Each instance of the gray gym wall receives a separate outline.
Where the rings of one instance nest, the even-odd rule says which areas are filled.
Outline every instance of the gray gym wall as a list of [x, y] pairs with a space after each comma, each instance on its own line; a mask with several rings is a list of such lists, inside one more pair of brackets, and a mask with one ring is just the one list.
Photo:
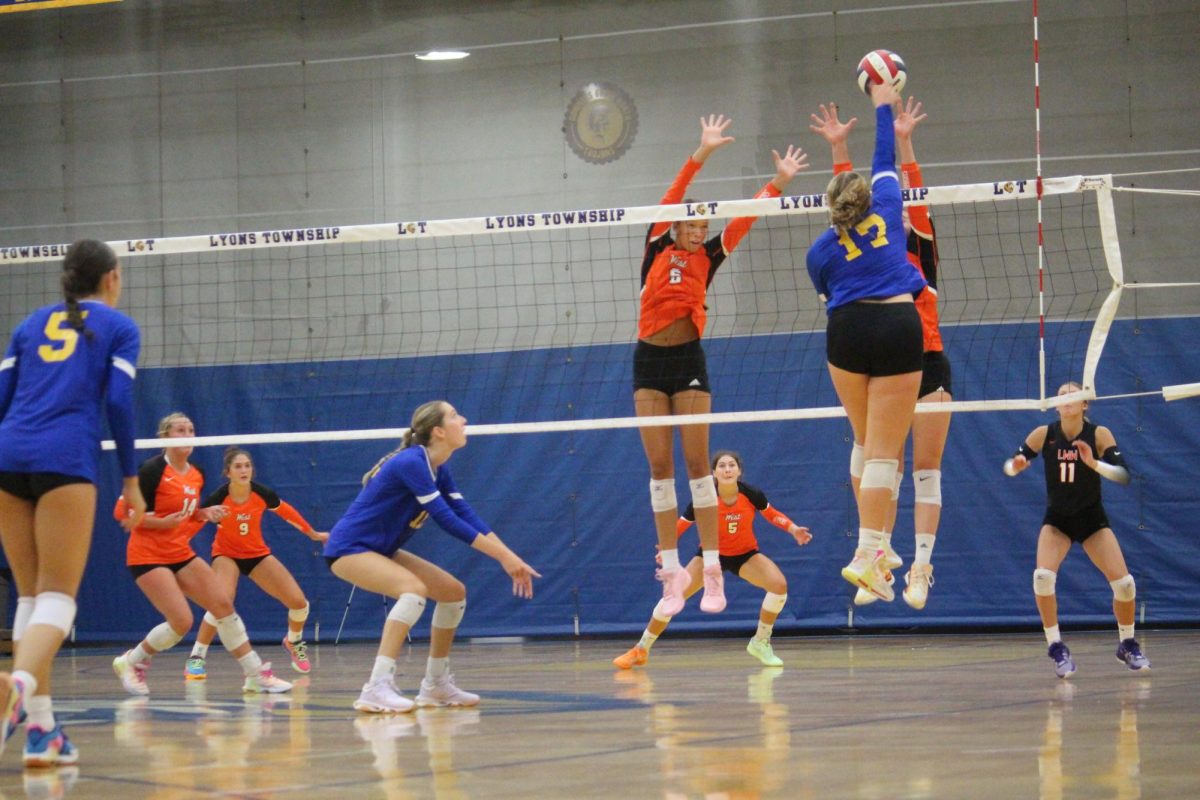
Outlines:
[[[744, 197], [772, 174], [770, 150], [795, 142], [810, 152], [813, 169], [793, 182], [792, 192], [819, 192], [828, 178], [829, 151], [807, 127], [818, 102], [833, 101], [865, 121], [851, 145], [861, 164], [870, 157], [870, 107], [853, 85], [853, 67], [862, 52], [884, 46], [905, 55], [911, 76], [909, 88], [931, 114], [916, 142], [929, 184], [964, 183], [1034, 175], [1032, 4], [1029, 0], [954, 2], [702, 2], [695, 0], [655, 2], [462, 2], [129, 0], [113, 4], [0, 15], [0, 244], [66, 242], [82, 236], [121, 239], [653, 203], [697, 138], [699, 115], [714, 111], [732, 115], [737, 143], [713, 158], [693, 189], [698, 196]], [[1041, 3], [1042, 152], [1045, 175], [1143, 172], [1200, 166], [1200, 87], [1193, 74], [1200, 24], [1192, 1], [1098, 1]], [[1127, 275], [1141, 282], [1194, 278], [1196, 200], [1125, 193], [1116, 197]], [[628, 152], [607, 164], [586, 163], [567, 146], [562, 130], [567, 105], [580, 88], [593, 81], [615, 83], [637, 107], [638, 132]], [[1122, 315], [1195, 314], [1200, 292], [1141, 293], [1122, 303]], [[1196, 173], [1118, 177], [1119, 186], [1194, 187]], [[417, 62], [414, 52], [457, 46], [473, 53], [464, 62]], [[7, 328], [29, 309], [6, 309]], [[0, 268], [0, 285], [20, 279]]]

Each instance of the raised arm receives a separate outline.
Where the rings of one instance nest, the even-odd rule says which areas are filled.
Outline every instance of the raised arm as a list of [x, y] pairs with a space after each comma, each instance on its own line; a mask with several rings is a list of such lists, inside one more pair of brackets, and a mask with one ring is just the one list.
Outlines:
[[[732, 120], [720, 115], [710, 115], [700, 120], [702, 130], [700, 144], [680, 169], [674, 180], [660, 200], [661, 205], [673, 205], [681, 202], [692, 180], [712, 152], [734, 141], [733, 137], [726, 136], [725, 131], [732, 124]], [[657, 240], [671, 228], [671, 222], [658, 222], [650, 227], [647, 236], [647, 243]]]
[[917, 126], [928, 117], [922, 111], [922, 104], [910, 96], [895, 116], [893, 126], [900, 159], [902, 164], [917, 163], [912, 143], [912, 135]]
[[899, 106], [901, 101], [900, 96], [890, 84], [871, 84], [871, 99], [876, 109], [876, 142], [872, 165], [873, 174], [872, 178], [873, 182], [888, 173], [895, 173], [895, 153], [894, 108]]
[[[894, 127], [899, 154], [902, 179], [902, 188], [915, 188], [924, 186], [923, 177], [915, 156], [912, 140], [912, 135], [917, 126], [928, 116], [922, 112], [922, 104], [910, 96], [895, 118]], [[906, 207], [911, 228], [921, 237], [927, 240], [932, 240], [934, 236], [928, 205], [910, 205]]]

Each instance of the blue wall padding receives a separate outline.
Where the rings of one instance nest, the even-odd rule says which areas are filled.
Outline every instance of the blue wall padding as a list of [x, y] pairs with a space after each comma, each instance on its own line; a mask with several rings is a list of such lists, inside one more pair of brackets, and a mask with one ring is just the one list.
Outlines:
[[[638, 434], [629, 430], [477, 437], [450, 462], [465, 496], [514, 549], [543, 573], [532, 602], [515, 599], [500, 566], [428, 524], [413, 541], [413, 550], [453, 571], [469, 586], [463, 635], [524, 635], [640, 632], [660, 592], [654, 577], [654, 532], [648, 500], [648, 473]], [[429, 398], [449, 398], [473, 423], [631, 416], [630, 343], [604, 355], [564, 349], [398, 360], [365, 368], [361, 362], [144, 370], [138, 375], [138, 434], [150, 437], [157, 418], [177, 408], [192, 416], [201, 435], [239, 432], [404, 427], [414, 407]], [[916, 613], [901, 601], [854, 610], [855, 627], [940, 626], [980, 628], [1037, 624], [1030, 580], [1045, 494], [1039, 468], [1013, 480], [999, 469], [1030, 429], [1054, 418], [1050, 412], [963, 413], [954, 418], [943, 466], [944, 511], [934, 559], [936, 584], [925, 612]], [[1200, 518], [1200, 398], [1171, 403], [1154, 396], [1098, 403], [1092, 416], [1115, 432], [1136, 478], [1127, 488], [1105, 483], [1106, 506], [1138, 586], [1139, 612], [1147, 623], [1200, 623], [1200, 594], [1194, 591], [1200, 548], [1194, 521]], [[805, 549], [762, 519], [755, 525], [762, 551], [777, 561], [789, 579], [789, 600], [776, 629], [834, 629], [846, 626], [852, 590], [838, 575], [855, 546], [856, 517], [846, 475], [850, 443], [848, 423], [840, 420], [714, 425], [711, 449], [736, 448], [747, 461], [746, 479], [764, 489], [772, 503], [815, 534]], [[357, 492], [361, 474], [394, 445], [391, 441], [253, 446], [259, 477], [322, 529], [329, 529]], [[112, 454], [104, 457], [99, 523], [79, 600], [78, 638], [135, 642], [159, 620], [124, 568], [124, 535], [109, 515], [118, 481]], [[763, 365], [763, 407], [837, 405], [820, 364], [823, 342], [799, 347], [790, 336], [728, 338], [707, 343], [715, 411], [740, 410], [722, 399], [721, 386], [744, 377], [747, 356]], [[1200, 339], [1200, 318], [1118, 321], [1108, 340], [1097, 380], [1102, 394], [1142, 391], [1200, 379], [1193, 352]], [[333, 640], [351, 587], [331, 575], [317, 546], [269, 514], [267, 539], [309, 596], [322, 641]], [[1060, 610], [1065, 625], [1111, 622], [1111, 590], [1078, 547], [1072, 550], [1058, 578]], [[1031, 360], [955, 351], [954, 341], [985, 342], [956, 327], [946, 334], [960, 399], [982, 399], [970, 391], [1009, 369], [1013, 385], [1028, 385]], [[693, 601], [672, 625], [676, 630], [752, 631], [763, 592], [730, 578], [726, 613], [704, 616]], [[244, 579], [235, 604], [256, 640], [276, 640], [285, 633], [285, 610]], [[376, 638], [385, 614], [380, 596], [356, 593], [343, 636]], [[906, 478], [895, 546], [907, 562], [913, 554], [911, 480]], [[992, 338], [1026, 353], [1037, 346], [1035, 325]], [[1082, 359], [1052, 356], [1048, 368], [1052, 392]], [[211, 488], [219, 484], [219, 447], [196, 451]], [[1086, 328], [1061, 324], [1050, 333], [1078, 340]], [[207, 556], [212, 527], [196, 537], [197, 550]], [[696, 549], [694, 531], [680, 545], [685, 558]], [[689, 490], [679, 468], [678, 495], [686, 505]], [[428, 612], [415, 633], [428, 634]], [[368, 374], [372, 383], [356, 386], [355, 377]]]

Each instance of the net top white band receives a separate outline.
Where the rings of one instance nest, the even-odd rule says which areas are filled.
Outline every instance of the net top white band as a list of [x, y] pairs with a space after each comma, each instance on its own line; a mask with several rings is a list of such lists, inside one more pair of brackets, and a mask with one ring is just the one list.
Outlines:
[[[446, 220], [393, 222], [350, 226], [324, 226], [175, 237], [120, 240], [108, 243], [122, 259], [171, 254], [204, 253], [319, 244], [331, 245], [468, 235], [502, 234], [511, 232], [548, 231], [672, 221], [689, 218], [724, 219], [740, 216], [776, 216], [826, 212], [824, 193], [757, 199], [704, 201], [683, 204], [542, 211]], [[1030, 178], [985, 183], [902, 189], [906, 204], [920, 205], [1036, 199], [1036, 182]], [[20, 263], [60, 261], [70, 244], [59, 244], [0, 246], [0, 263]], [[1069, 194], [1111, 185], [1110, 176], [1072, 176], [1044, 180], [1044, 194]]]

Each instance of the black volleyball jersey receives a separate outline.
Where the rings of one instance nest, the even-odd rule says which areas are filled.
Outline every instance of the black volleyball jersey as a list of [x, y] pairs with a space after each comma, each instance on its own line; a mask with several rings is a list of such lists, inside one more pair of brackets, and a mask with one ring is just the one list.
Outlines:
[[1091, 448], [1095, 457], [1100, 458], [1096, 443], [1096, 425], [1085, 419], [1083, 428], [1079, 435], [1071, 440], [1064, 436], [1060, 420], [1048, 425], [1046, 439], [1042, 449], [1044, 460], [1048, 508], [1061, 515], [1070, 515], [1101, 503], [1101, 479], [1100, 474], [1082, 462], [1073, 441], [1080, 440], [1086, 442]]

